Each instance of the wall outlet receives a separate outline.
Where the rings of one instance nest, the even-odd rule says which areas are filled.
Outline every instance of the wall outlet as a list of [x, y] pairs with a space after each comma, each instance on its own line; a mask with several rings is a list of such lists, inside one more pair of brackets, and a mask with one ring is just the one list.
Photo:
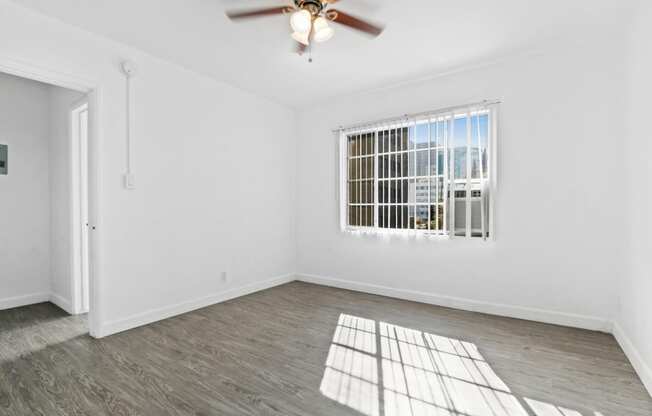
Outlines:
[[226, 271], [222, 271], [224, 272], [221, 272], [220, 277], [222, 283], [227, 283], [231, 280], [230, 279]]
[[0, 175], [7, 175], [8, 173], [8, 146], [5, 144], [0, 144]]

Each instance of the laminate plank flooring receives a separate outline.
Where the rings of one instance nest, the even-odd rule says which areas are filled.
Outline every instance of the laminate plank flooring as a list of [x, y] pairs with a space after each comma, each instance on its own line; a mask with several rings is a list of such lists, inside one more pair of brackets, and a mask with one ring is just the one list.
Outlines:
[[69, 316], [49, 302], [0, 312], [0, 415], [344, 415], [391, 416], [397, 415], [498, 416], [652, 416], [652, 401], [612, 335], [456, 310], [298, 282], [294, 282], [98, 340], [86, 335], [86, 316]]

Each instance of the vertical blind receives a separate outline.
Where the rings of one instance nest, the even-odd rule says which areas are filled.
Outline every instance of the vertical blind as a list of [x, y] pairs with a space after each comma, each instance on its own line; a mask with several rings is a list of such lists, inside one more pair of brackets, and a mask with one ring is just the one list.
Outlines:
[[356, 230], [420, 233], [453, 237], [480, 238], [494, 238], [494, 209], [497, 120], [497, 100], [478, 103], [337, 129], [339, 140], [339, 208], [341, 229]]

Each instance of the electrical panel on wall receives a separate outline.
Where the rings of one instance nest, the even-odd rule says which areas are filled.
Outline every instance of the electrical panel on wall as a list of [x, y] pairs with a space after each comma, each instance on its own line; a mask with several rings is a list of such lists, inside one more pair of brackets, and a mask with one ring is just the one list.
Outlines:
[[7, 175], [8, 173], [8, 146], [4, 144], [0, 144], [0, 175]]

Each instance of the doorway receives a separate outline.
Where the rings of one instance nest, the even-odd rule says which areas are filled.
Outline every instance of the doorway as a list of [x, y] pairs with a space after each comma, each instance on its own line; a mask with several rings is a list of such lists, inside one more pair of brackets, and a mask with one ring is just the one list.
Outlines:
[[[26, 203], [28, 207], [45, 207], [50, 204], [50, 214], [43, 213], [43, 236], [39, 235], [40, 241], [51, 241], [49, 255], [46, 247], [40, 252], [43, 262], [30, 261], [44, 268], [32, 276], [45, 276], [26, 289], [30, 279], [0, 280], [0, 293], [10, 295], [10, 299], [0, 299], [0, 309], [25, 306], [49, 301], [70, 314], [87, 314], [83, 317], [91, 337], [103, 337], [99, 316], [101, 308], [98, 292], [99, 284], [98, 256], [99, 248], [99, 141], [101, 129], [99, 119], [102, 91], [101, 85], [96, 84], [88, 74], [72, 74], [45, 67], [33, 62], [17, 61], [3, 55], [0, 59], [0, 73], [44, 85], [55, 90], [65, 90], [68, 94], [46, 93], [44, 99], [56, 100], [62, 97], [54, 106], [50, 100], [50, 113], [45, 113], [35, 119], [43, 123], [52, 122], [52, 131], [45, 136], [58, 138], [56, 142], [51, 141], [49, 146], [50, 158], [49, 164], [45, 155], [38, 161], [23, 160], [23, 156], [33, 157], [35, 153], [22, 148], [17, 135], [0, 135], [0, 144], [9, 145], [9, 175], [0, 176], [5, 187], [24, 178], [34, 178], [29, 175], [20, 175], [28, 167], [50, 171], [50, 191], [39, 190], [39, 200], [34, 203]], [[23, 123], [22, 126], [30, 126], [37, 123]], [[6, 289], [14, 290], [17, 294], [9, 293]], [[23, 102], [24, 95], [17, 93]], [[51, 228], [48, 232], [47, 217]], [[49, 148], [46, 142], [42, 149]]]

